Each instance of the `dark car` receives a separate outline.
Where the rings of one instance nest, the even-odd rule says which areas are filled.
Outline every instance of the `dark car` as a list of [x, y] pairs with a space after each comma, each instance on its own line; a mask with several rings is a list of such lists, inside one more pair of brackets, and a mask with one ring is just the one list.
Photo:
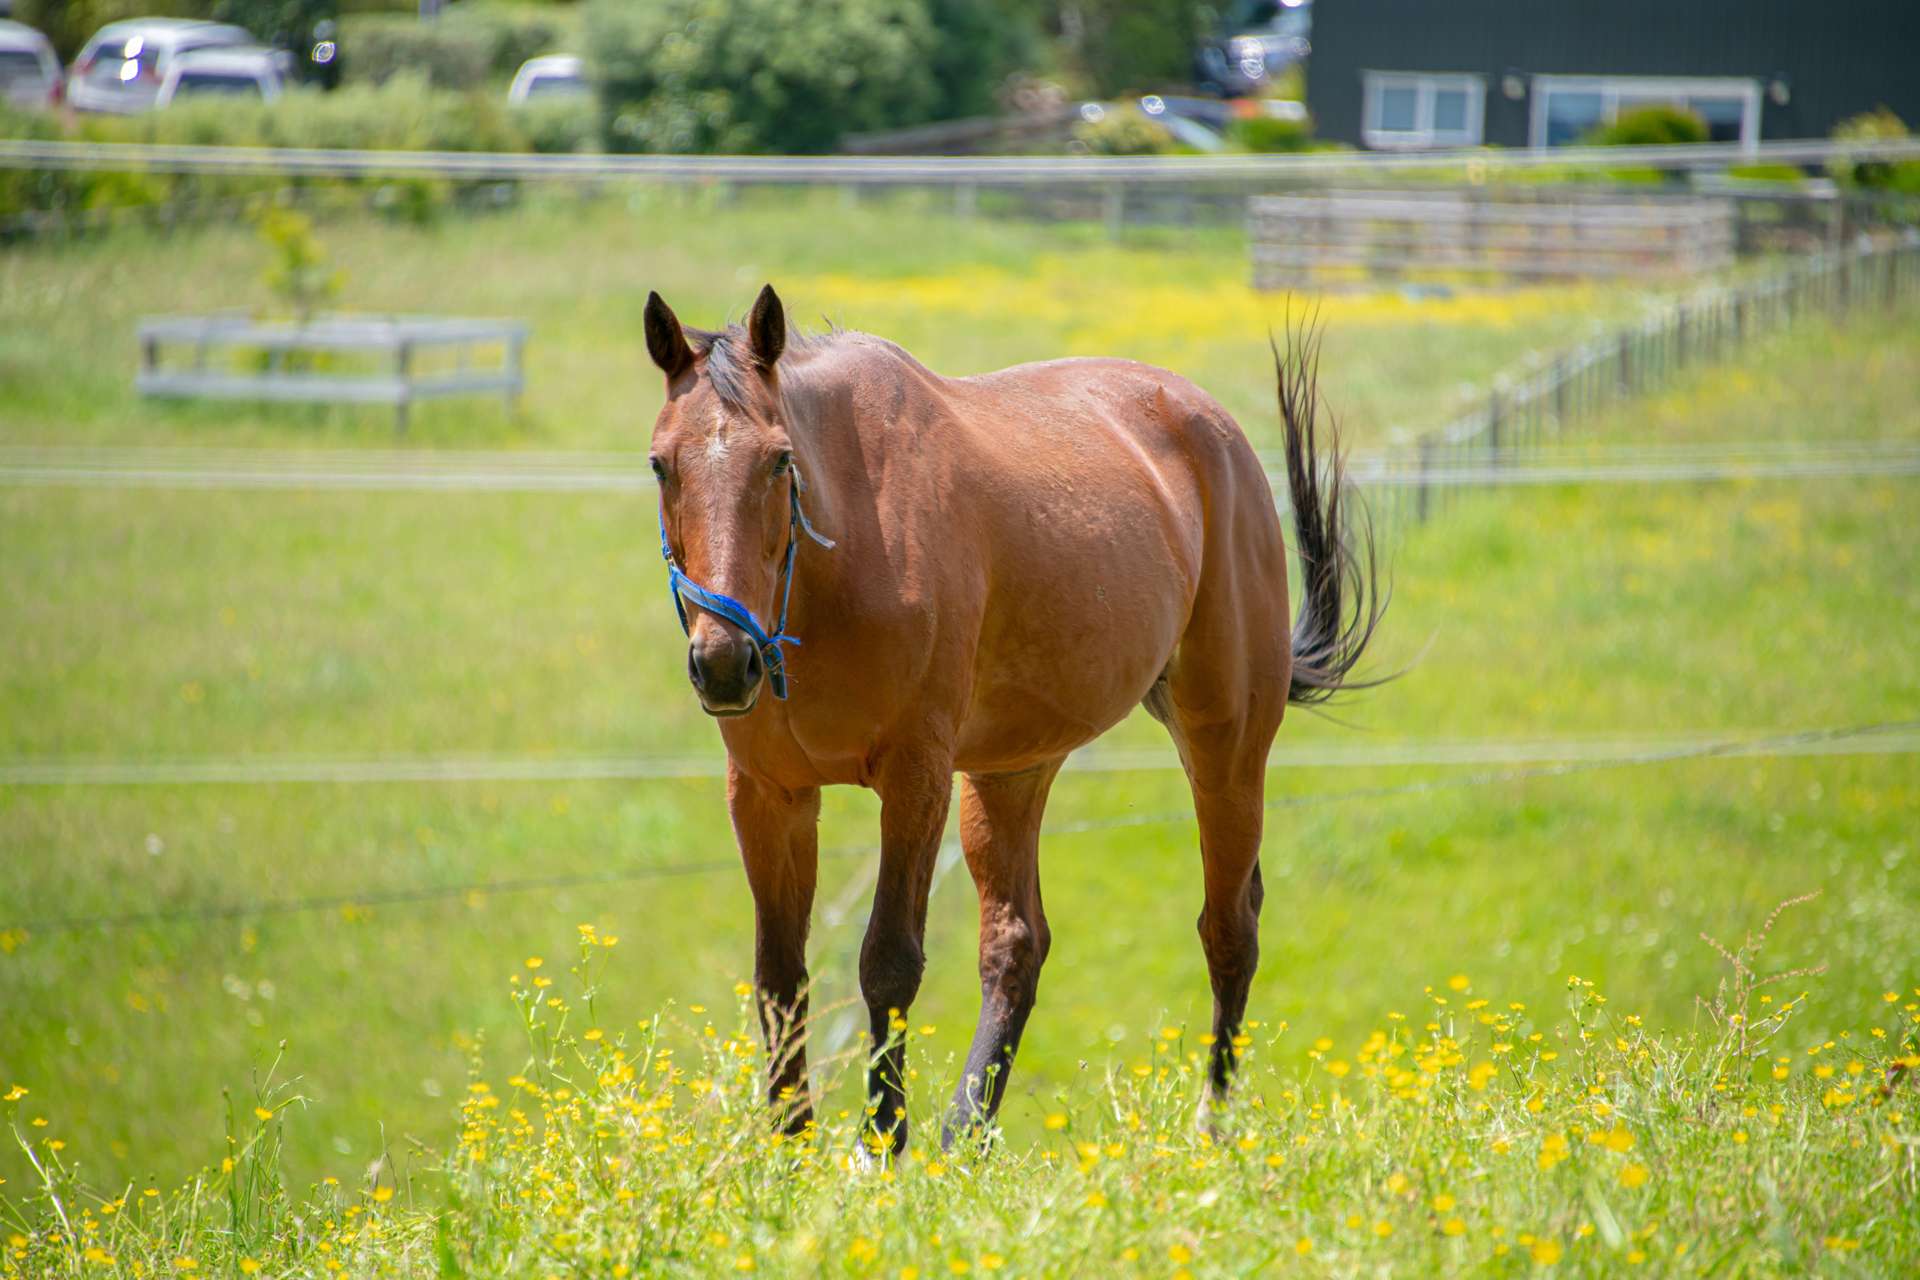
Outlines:
[[1224, 97], [1240, 97], [1261, 94], [1282, 71], [1305, 58], [1310, 51], [1312, 0], [1238, 0], [1229, 10], [1216, 35], [1202, 44], [1196, 54], [1196, 84], [1204, 91]]

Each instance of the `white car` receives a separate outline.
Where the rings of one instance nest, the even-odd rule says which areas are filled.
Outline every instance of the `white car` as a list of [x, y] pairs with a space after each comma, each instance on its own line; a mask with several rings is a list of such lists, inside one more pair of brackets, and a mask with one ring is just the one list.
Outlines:
[[585, 76], [582, 58], [570, 55], [544, 55], [530, 59], [521, 66], [510, 85], [508, 103], [517, 107], [534, 100], [584, 96], [592, 91]]
[[255, 101], [272, 101], [282, 94], [291, 60], [286, 52], [254, 45], [198, 49], [185, 52], [171, 61], [155, 101], [155, 107], [164, 108], [179, 100], [213, 95], [236, 96]]
[[61, 67], [50, 41], [38, 30], [15, 21], [0, 18], [0, 98], [16, 106], [42, 108], [57, 103], [61, 88]]
[[76, 110], [130, 114], [152, 109], [174, 61], [183, 54], [197, 50], [254, 45], [254, 38], [241, 27], [209, 22], [167, 18], [143, 18], [110, 23], [95, 34], [82, 49], [67, 77], [67, 101]]

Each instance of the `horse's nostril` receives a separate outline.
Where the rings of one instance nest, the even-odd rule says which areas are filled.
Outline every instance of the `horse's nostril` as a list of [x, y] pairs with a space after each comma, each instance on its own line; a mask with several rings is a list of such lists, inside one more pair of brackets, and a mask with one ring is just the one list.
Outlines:
[[704, 674], [696, 652], [691, 647], [688, 652], [688, 672], [690, 681], [696, 690], [704, 690], [705, 686]]
[[758, 649], [749, 648], [747, 658], [744, 665], [745, 683], [750, 687], [759, 681], [762, 673], [762, 662]]

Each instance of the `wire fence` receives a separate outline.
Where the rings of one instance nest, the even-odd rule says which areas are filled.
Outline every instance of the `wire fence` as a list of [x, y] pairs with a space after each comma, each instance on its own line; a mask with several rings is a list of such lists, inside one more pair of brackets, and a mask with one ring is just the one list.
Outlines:
[[1574, 178], [1587, 193], [1612, 183], [1628, 193], [1648, 193], [1647, 174], [1665, 175], [1666, 186], [1693, 184], [1736, 202], [1739, 243], [1748, 248], [1834, 244], [1850, 227], [1917, 217], [1915, 198], [1814, 183], [1724, 179], [1729, 169], [1777, 173], [1780, 166], [1844, 169], [1860, 162], [1920, 160], [1920, 138], [1843, 141], [1824, 139], [1672, 146], [1161, 156], [740, 156], [563, 154], [181, 145], [0, 139], [0, 168], [30, 175], [10, 203], [0, 185], [0, 236], [88, 233], [128, 222], [167, 227], [238, 217], [261, 195], [321, 210], [340, 200], [410, 217], [442, 201], [468, 209], [511, 203], [523, 187], [543, 186], [586, 194], [648, 186], [724, 202], [745, 191], [832, 190], [851, 203], [872, 193], [923, 192], [958, 216], [991, 215], [1097, 223], [1113, 234], [1140, 227], [1243, 227], [1251, 197], [1386, 182], [1528, 187]]
[[[462, 902], [476, 907], [492, 896], [645, 882], [723, 872], [739, 865], [735, 858], [659, 863], [590, 872], [357, 890], [222, 903], [199, 903], [124, 912], [30, 918], [0, 924], [0, 933], [18, 937], [189, 925], [328, 911], [356, 911]], [[1267, 800], [1268, 811], [1387, 799], [1561, 777], [1604, 770], [1719, 758], [1904, 753], [1920, 750], [1920, 720], [1903, 720], [1741, 737], [1710, 737], [1596, 758], [1573, 758], [1438, 778], [1339, 790], [1301, 792]], [[1057, 837], [1135, 827], [1182, 824], [1195, 820], [1191, 808], [1170, 811], [1119, 815], [1046, 825], [1042, 836]], [[873, 845], [866, 844], [821, 850], [822, 860], [873, 858]], [[957, 860], [957, 847], [950, 842], [941, 850], [945, 870]]]
[[[1469, 412], [1353, 469], [1356, 481], [1374, 490], [1375, 517], [1385, 526], [1420, 524], [1472, 487], [1513, 483], [1556, 483], [1579, 474], [1578, 465], [1530, 467], [1528, 461], [1559, 442], [1572, 427], [1634, 397], [1655, 392], [1695, 366], [1728, 359], [1758, 340], [1787, 331], [1813, 316], [1833, 319], [1910, 304], [1920, 295], [1920, 234], [1908, 231], [1892, 242], [1867, 243], [1801, 257], [1746, 283], [1704, 289], [1650, 317], [1516, 369], [1498, 380]], [[1829, 454], [1825, 458], [1745, 460], [1753, 475], [1772, 465], [1782, 475], [1798, 470], [1834, 472], [1858, 463], [1877, 473], [1912, 474], [1911, 452], [1889, 444], [1881, 453]], [[1715, 466], [1697, 459], [1671, 458], [1644, 464], [1649, 474], [1680, 477]], [[1737, 465], [1729, 459], [1717, 465], [1730, 473]]]

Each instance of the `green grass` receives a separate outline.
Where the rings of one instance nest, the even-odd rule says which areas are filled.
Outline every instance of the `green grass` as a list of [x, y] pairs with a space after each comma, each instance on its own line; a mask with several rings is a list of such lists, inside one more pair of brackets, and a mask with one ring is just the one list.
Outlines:
[[[1068, 354], [1123, 354], [1180, 369], [1214, 391], [1259, 439], [1274, 431], [1268, 329], [1283, 324], [1289, 300], [1251, 291], [1243, 236], [1225, 231], [1145, 233], [1114, 245], [1095, 226], [952, 218], [924, 193], [846, 201], [834, 193], [675, 194], [643, 190], [594, 200], [541, 191], [500, 215], [448, 219], [426, 229], [345, 214], [323, 220], [318, 233], [347, 280], [339, 305], [359, 309], [525, 317], [533, 326], [524, 417], [514, 420], [495, 401], [443, 402], [416, 410], [411, 441], [424, 446], [642, 449], [660, 401], [659, 377], [646, 361], [639, 317], [648, 291], [657, 287], [688, 323], [712, 325], [741, 315], [763, 281], [775, 281], [797, 321], [826, 318], [897, 339], [937, 370], [958, 375]], [[0, 380], [8, 387], [0, 443], [393, 445], [391, 414], [378, 411], [145, 404], [132, 394], [136, 319], [144, 314], [266, 305], [266, 249], [243, 219], [229, 226], [176, 235], [131, 231], [73, 245], [40, 244], [0, 255]], [[1632, 317], [1655, 296], [1624, 288], [1556, 288], [1415, 303], [1390, 293], [1329, 298], [1328, 382], [1358, 438], [1444, 419], [1461, 393], [1534, 350], [1553, 350], [1605, 321]]]
[[[752, 1151], [753, 1113], [678, 1096], [670, 1129], [701, 1149], [698, 1162], [620, 1131], [621, 1183], [592, 1187], [573, 1163], [570, 1218], [509, 1210], [541, 1181], [520, 1152], [442, 1178], [469, 1074], [536, 1077], [510, 977], [540, 954], [558, 977], [577, 922], [617, 936], [592, 1019], [630, 1044], [662, 1006], [727, 1008], [751, 958], [750, 911], [715, 779], [572, 784], [0, 788], [0, 930], [20, 920], [241, 905], [232, 917], [0, 936], [0, 1086], [25, 1085], [14, 1123], [96, 1188], [134, 1187], [116, 1257], [318, 1273], [316, 1220], [354, 1272], [433, 1270], [441, 1247], [472, 1274], [610, 1274], [615, 1262], [701, 1272], [750, 1253], [765, 1270], [982, 1269], [990, 1252], [1021, 1273], [1112, 1265], [1238, 1273], [1305, 1236], [1328, 1272], [1531, 1266], [1520, 1232], [1551, 1239], [1591, 1270], [1618, 1263], [1649, 1223], [1656, 1266], [1903, 1271], [1912, 1259], [1912, 1122], [1825, 1104], [1805, 1052], [1830, 1040], [1880, 1070], [1889, 991], [1912, 990], [1920, 878], [1913, 842], [1920, 784], [1910, 756], [1715, 759], [1373, 795], [1461, 770], [1351, 767], [1276, 771], [1267, 852], [1255, 1151], [1196, 1147], [1187, 1096], [1101, 1097], [1105, 1072], [1186, 1053], [1142, 1048], [1164, 1026], [1206, 1023], [1193, 826], [1183, 819], [1054, 834], [1043, 857], [1055, 945], [1006, 1108], [1008, 1149], [984, 1166], [864, 1183], [841, 1214], [852, 1081], [831, 1085], [817, 1171]], [[153, 493], [0, 489], [0, 756], [18, 758], [719, 753], [685, 688], [645, 496]], [[1395, 548], [1396, 595], [1379, 661], [1411, 672], [1342, 712], [1355, 728], [1298, 715], [1281, 744], [1763, 731], [1920, 717], [1920, 553], [1911, 540], [1911, 479], [1506, 491], [1461, 501]], [[650, 247], [651, 269], [607, 253], [604, 239], [655, 216], [595, 205], [415, 231], [368, 223], [326, 232], [355, 275], [413, 306], [536, 311], [544, 334], [526, 423], [451, 408], [420, 423], [431, 444], [636, 446], [653, 414], [630, 294], [657, 272], [702, 320], [751, 291]], [[0, 258], [4, 441], [385, 444], [378, 416], [155, 410], [124, 393], [126, 321], [168, 296], [137, 264], [162, 246], [208, 271], [250, 261], [249, 235], [218, 231], [167, 242], [134, 237]], [[1076, 261], [1176, 308], [1180, 256], [995, 226], [957, 227], [923, 256], [880, 237], [859, 262], [764, 208], [687, 222], [687, 243], [717, 253], [728, 239], [884, 316], [845, 319], [890, 333], [924, 311], [921, 349], [944, 368], [980, 367], [1118, 333], [1097, 289], [1051, 311], [1029, 305]], [[1810, 327], [1581, 429], [1602, 441], [1920, 437], [1920, 315], [1838, 329]], [[1428, 994], [1459, 972], [1496, 1003], [1526, 1002], [1547, 1037], [1570, 972], [1644, 1019], [1623, 1062], [1566, 1051], [1538, 1114], [1518, 1073], [1480, 1093], [1436, 1082], [1427, 1108], [1380, 1096], [1354, 1052], [1375, 1029], [1418, 1037]], [[1770, 964], [1829, 966], [1780, 1042], [1794, 1072], [1740, 1078], [1765, 1120], [1737, 1145], [1696, 1026], [1724, 964], [1696, 935], [1736, 937], [1784, 897], [1819, 890], [1773, 932]], [[922, 1135], [965, 1045], [977, 999], [971, 895], [959, 870], [936, 889], [913, 1047]], [[830, 794], [813, 958], [825, 1040], [848, 1022], [877, 812], [869, 795]], [[1066, 774], [1048, 816], [1054, 827], [1186, 812], [1178, 773]], [[1371, 360], [1434, 363], [1377, 300], [1334, 316], [1327, 382], [1365, 403]], [[1628, 1120], [1654, 1178], [1621, 1188], [1617, 1156], [1572, 1137], [1573, 1160], [1549, 1178], [1533, 1162], [1546, 1132], [1571, 1133], [1590, 1083]], [[45, 1275], [56, 1256], [28, 1160], [2, 1156], [0, 1197], [33, 1219], [18, 1274]], [[381, 1236], [342, 1216], [381, 1154], [419, 1182], [379, 1209]], [[456, 886], [431, 902], [277, 913], [244, 904]], [[174, 1192], [242, 1142], [239, 1236], [230, 1237], [223, 1176]], [[253, 1086], [287, 1042], [279, 1078], [304, 1102], [253, 1121]], [[596, 1113], [556, 1107], [554, 1162], [574, 1162]], [[1309, 1049], [1323, 1035], [1354, 1069], [1347, 1116]], [[658, 1033], [697, 1077], [702, 1016], [680, 1013]], [[1256, 342], [1237, 390], [1251, 427], [1269, 415]], [[262, 1191], [341, 1181], [330, 1213]], [[1511, 328], [1452, 335], [1493, 367]], [[1434, 1235], [1436, 1194], [1456, 1196], [1467, 1236]], [[1201, 306], [1169, 321], [1163, 360], [1214, 313]], [[457, 892], [458, 886], [543, 877], [573, 880], [522, 892]], [[1068, 1139], [1127, 1148], [1083, 1173]], [[1157, 727], [1136, 716], [1113, 741], [1165, 747]], [[611, 1198], [618, 1185], [660, 1188], [639, 1214]], [[444, 1229], [405, 1205], [456, 1207]], [[585, 285], [569, 312], [562, 259]]]

